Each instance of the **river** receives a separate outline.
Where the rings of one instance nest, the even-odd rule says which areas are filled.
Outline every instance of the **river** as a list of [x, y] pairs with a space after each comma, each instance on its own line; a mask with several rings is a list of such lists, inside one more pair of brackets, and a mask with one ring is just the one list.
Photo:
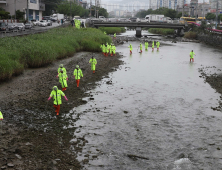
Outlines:
[[[88, 142], [85, 146], [82, 153], [79, 153], [78, 158], [81, 161], [89, 157], [89, 163], [84, 165], [84, 169], [91, 170], [143, 170], [147, 169], [158, 170], [184, 170], [191, 169], [214, 170], [221, 169], [222, 165], [222, 116], [221, 112], [212, 110], [211, 107], [217, 107], [220, 96], [209, 84], [205, 83], [198, 70], [199, 68], [216, 66], [218, 68], [222, 69], [221, 50], [215, 49], [200, 43], [173, 43], [169, 40], [164, 42], [166, 44], [160, 47], [159, 53], [156, 49], [153, 53], [149, 44], [149, 51], [138, 52], [139, 41], [126, 42], [122, 45], [116, 47], [118, 52], [125, 56], [121, 59], [125, 62], [117, 71], [110, 73], [109, 78], [104, 77], [102, 81], [98, 82], [98, 88], [88, 92], [95, 99], [84, 98], [89, 102], [74, 109], [69, 112], [81, 113], [80, 119], [73, 125], [78, 128], [74, 135], [77, 137], [84, 137]], [[189, 63], [189, 54], [192, 49], [196, 54], [194, 63]], [[129, 55], [129, 42], [133, 47], [133, 54]], [[127, 31], [123, 36], [135, 34], [135, 31]]]

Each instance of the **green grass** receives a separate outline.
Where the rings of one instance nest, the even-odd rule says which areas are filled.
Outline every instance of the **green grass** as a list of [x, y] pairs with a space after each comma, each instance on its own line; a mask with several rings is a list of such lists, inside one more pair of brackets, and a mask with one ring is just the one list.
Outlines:
[[165, 35], [174, 34], [174, 29], [162, 28], [149, 28], [148, 31], [155, 34], [160, 34]]
[[112, 34], [117, 33], [119, 33], [117, 34], [122, 33], [126, 31], [124, 27], [99, 27], [100, 30], [104, 32], [105, 30], [107, 34]]
[[50, 30], [46, 33], [30, 35], [23, 37], [2, 38], [0, 41], [0, 76], [0, 80], [10, 79], [14, 75], [18, 75], [22, 73], [24, 69], [28, 67], [33, 68], [41, 67], [47, 65], [51, 63], [55, 60], [71, 56], [76, 52], [83, 50], [93, 52], [97, 52], [101, 51], [100, 46], [101, 44], [110, 43], [112, 41], [110, 37], [105, 35], [101, 30], [91, 28], [83, 29], [77, 29], [70, 27], [64, 28], [58, 28]]
[[195, 32], [189, 31], [191, 32], [185, 32], [184, 37], [185, 38], [192, 39], [196, 39], [197, 37], [197, 33]]

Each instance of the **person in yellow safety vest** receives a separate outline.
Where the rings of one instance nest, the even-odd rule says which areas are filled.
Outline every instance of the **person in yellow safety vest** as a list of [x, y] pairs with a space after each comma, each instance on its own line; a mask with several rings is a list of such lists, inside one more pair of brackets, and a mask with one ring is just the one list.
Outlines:
[[0, 112], [0, 120], [3, 120], [3, 115], [1, 111]]
[[49, 98], [48, 97], [48, 101], [53, 97], [54, 102], [52, 103], [55, 105], [53, 105], [56, 110], [54, 111], [58, 114], [55, 115], [59, 115], [60, 107], [60, 106], [62, 103], [62, 101], [61, 96], [65, 96], [64, 97], [68, 102], [68, 100], [64, 93], [60, 90], [59, 90], [57, 86], [54, 86]]
[[142, 47], [143, 49], [141, 42], [139, 48], [140, 46], [140, 53], [142, 53]]
[[64, 64], [60, 64], [58, 69], [58, 73], [56, 77], [58, 77], [58, 76], [60, 72], [60, 70], [63, 70], [63, 74], [64, 72], [66, 75], [66, 70], [64, 66], [62, 65]]
[[130, 54], [132, 54], [132, 50], [133, 48], [131, 44], [128, 46], [130, 49]]
[[154, 40], [152, 43], [152, 50], [154, 50]]
[[59, 77], [59, 82], [60, 82], [62, 87], [62, 91], [65, 91], [68, 86], [67, 84], [68, 78], [67, 74], [62, 71], [64, 70], [60, 70]]
[[149, 46], [148, 42], [145, 42], [145, 50], [148, 50], [148, 44]]
[[115, 56], [116, 56], [116, 51], [115, 53], [116, 49], [115, 45], [112, 46], [112, 51]]
[[109, 52], [112, 57], [113, 55], [113, 44], [111, 44], [110, 47], [110, 51]]
[[75, 78], [77, 85], [78, 88], [79, 86], [80, 80], [81, 76], [82, 78], [83, 76], [82, 70], [78, 67], [80, 66], [76, 65], [76, 68], [73, 73], [73, 77]]
[[160, 42], [158, 41], [156, 42], [157, 50], [159, 50]]
[[105, 44], [103, 44], [102, 49], [103, 54], [105, 55]]
[[114, 39], [116, 39], [116, 33], [114, 33]]
[[104, 31], [104, 34], [107, 35], [106, 31]]
[[193, 49], [190, 53], [190, 63], [192, 59], [192, 62], [194, 62], [194, 54], [196, 57], [196, 55], [193, 51]]
[[94, 74], [95, 72], [97, 61], [92, 55], [92, 57], [89, 61], [90, 64], [91, 62], [91, 69], [93, 72]]

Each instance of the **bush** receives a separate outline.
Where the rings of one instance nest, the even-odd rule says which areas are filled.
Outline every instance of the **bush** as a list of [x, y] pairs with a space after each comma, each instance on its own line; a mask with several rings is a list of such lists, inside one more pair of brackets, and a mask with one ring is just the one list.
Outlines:
[[122, 33], [126, 31], [124, 27], [99, 27], [100, 30], [104, 32], [104, 31], [108, 34], [109, 34], [119, 33], [117, 34]]
[[197, 33], [195, 32], [189, 31], [191, 32], [187, 32], [184, 34], [184, 38], [192, 39], [196, 39], [197, 37]]
[[147, 30], [150, 32], [156, 34], [160, 34], [165, 35], [174, 34], [174, 29], [162, 28], [151, 28]]
[[29, 35], [25, 37], [15, 37], [11, 38], [9, 37], [1, 39], [0, 44], [0, 80], [8, 79], [15, 75], [21, 74], [25, 68], [30, 67], [41, 67], [49, 64], [53, 62], [54, 60], [71, 56], [76, 52], [81, 50], [88, 51], [101, 51], [100, 46], [101, 44], [110, 43], [112, 41], [110, 37], [105, 35], [101, 30], [91, 28], [83, 29], [78, 29], [71, 27], [64, 28], [56, 28], [48, 31], [48, 32], [40, 34]]

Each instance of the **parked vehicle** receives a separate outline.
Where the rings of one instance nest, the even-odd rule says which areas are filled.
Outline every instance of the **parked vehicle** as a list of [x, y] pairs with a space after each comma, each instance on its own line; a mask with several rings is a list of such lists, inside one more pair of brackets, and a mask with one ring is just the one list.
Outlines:
[[131, 22], [131, 20], [126, 18], [121, 18], [117, 19], [117, 22]]
[[25, 25], [22, 23], [17, 23], [14, 25], [17, 25], [18, 29], [18, 30], [25, 31]]
[[6, 23], [2, 22], [0, 24], [0, 31], [8, 32], [9, 30], [9, 29]]
[[59, 21], [57, 20], [61, 21], [62, 18], [64, 22], [64, 14], [62, 14], [56, 13], [58, 14], [54, 14], [51, 16], [51, 20], [54, 19], [52, 20]]
[[32, 26], [34, 26], [32, 22], [29, 22], [25, 24], [25, 29], [30, 29], [34, 27]]
[[9, 31], [13, 31], [18, 29], [17, 28], [14, 23], [8, 23], [8, 24]]
[[43, 15], [42, 20], [48, 20], [52, 17], [48, 16], [44, 16]]
[[146, 15], [145, 18], [148, 22], [167, 22], [166, 16], [165, 18], [164, 15], [156, 14], [149, 14], [151, 15]]
[[42, 20], [39, 22], [39, 26], [46, 27], [48, 24], [46, 20]]
[[47, 21], [47, 25], [50, 26], [52, 26], [52, 21], [50, 20], [45, 20]]

